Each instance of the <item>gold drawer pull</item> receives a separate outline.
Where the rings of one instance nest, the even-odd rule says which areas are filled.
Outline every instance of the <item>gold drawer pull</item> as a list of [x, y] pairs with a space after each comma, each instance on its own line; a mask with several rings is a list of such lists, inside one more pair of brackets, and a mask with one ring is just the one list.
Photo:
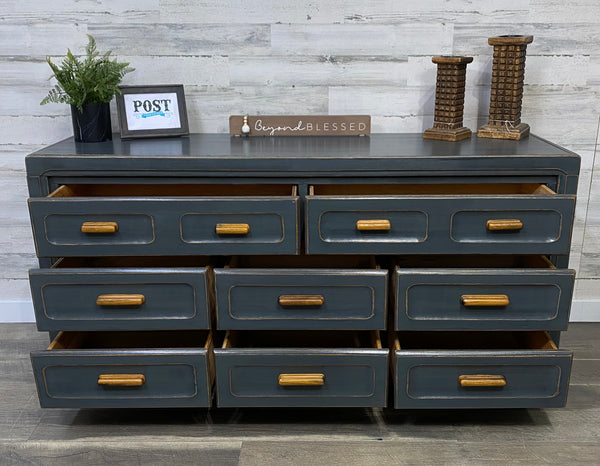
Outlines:
[[501, 387], [506, 386], [507, 383], [505, 377], [501, 375], [461, 375], [458, 379], [461, 387]]
[[517, 219], [491, 219], [486, 222], [486, 226], [487, 230], [494, 231], [517, 231], [523, 229], [523, 224], [521, 220]]
[[113, 386], [141, 386], [145, 383], [146, 379], [143, 374], [101, 374], [98, 378], [98, 385]]
[[249, 233], [250, 229], [250, 225], [245, 223], [218, 223], [215, 227], [216, 234], [221, 235], [245, 235]]
[[324, 384], [325, 375], [321, 373], [309, 373], [305, 374], [279, 374], [278, 382], [280, 386], [323, 386]]
[[141, 294], [106, 294], [104, 295], [99, 295], [96, 300], [96, 304], [100, 306], [139, 306], [145, 303], [145, 296]]
[[84, 222], [81, 226], [81, 233], [94, 233], [105, 234], [116, 233], [118, 230], [118, 224], [115, 222]]
[[360, 231], [389, 231], [391, 228], [391, 222], [386, 219], [370, 219], [368, 220], [358, 220], [356, 223], [356, 229]]
[[321, 295], [281, 295], [278, 299], [278, 304], [282, 306], [322, 306], [324, 303], [324, 297]]
[[496, 307], [505, 306], [509, 305], [510, 301], [508, 295], [462, 295], [460, 299], [462, 304], [467, 307], [475, 307], [479, 306], [490, 307]]

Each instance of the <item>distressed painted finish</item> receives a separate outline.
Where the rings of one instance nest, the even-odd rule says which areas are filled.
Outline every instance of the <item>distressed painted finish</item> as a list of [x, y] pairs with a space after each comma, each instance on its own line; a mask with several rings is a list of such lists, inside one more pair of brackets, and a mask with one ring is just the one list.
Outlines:
[[[382, 196], [376, 194], [361, 196], [310, 196], [307, 200], [307, 251], [312, 254], [348, 253], [377, 254], [405, 254], [482, 253], [519, 254], [530, 253], [563, 254], [568, 253], [571, 239], [570, 234], [575, 202], [575, 196], [488, 195], [484, 196], [466, 195], [429, 196], [423, 195], [393, 196]], [[490, 219], [517, 217], [526, 225], [522, 231], [497, 232], [486, 229], [486, 222]], [[358, 230], [355, 224], [361, 218], [382, 218], [389, 220], [392, 226], [388, 231], [367, 232]]]
[[[39, 331], [76, 330], [125, 330], [206, 329], [210, 327], [210, 304], [209, 299], [211, 292], [207, 268], [188, 269], [176, 268], [112, 268], [79, 267], [54, 269], [31, 269], [29, 275], [37, 324]], [[108, 294], [142, 295], [145, 301], [138, 305], [105, 306], [97, 303], [97, 297]]]
[[[48, 198], [44, 199], [31, 198], [29, 204], [38, 257], [75, 256], [137, 255], [216, 254], [255, 254], [268, 253], [295, 254], [298, 248], [297, 216], [298, 200], [295, 196], [283, 197], [265, 197], [193, 198], [149, 199], [142, 196], [117, 197], [119, 189], [115, 188], [115, 197]], [[118, 231], [111, 233], [86, 233], [81, 231], [81, 225], [86, 222], [108, 222], [116, 222], [119, 226]], [[216, 226], [222, 222], [250, 224], [250, 232], [246, 235], [221, 235], [216, 230]]]
[[[41, 406], [50, 408], [65, 407], [87, 408], [128, 407], [203, 407], [210, 406], [210, 388], [212, 384], [209, 359], [211, 349], [206, 347], [206, 332], [203, 341], [199, 335], [194, 348], [175, 348], [181, 346], [180, 338], [175, 335], [170, 336], [170, 341], [161, 341], [162, 348], [143, 347], [134, 347], [130, 349], [110, 348], [84, 348], [50, 349], [31, 352], [31, 358]], [[133, 386], [106, 386], [98, 383], [100, 375], [139, 374], [144, 376], [146, 382]]]
[[[562, 407], [566, 402], [572, 359], [572, 352], [560, 350], [511, 351], [507, 350], [481, 351], [445, 351], [433, 350], [396, 350], [394, 354], [395, 376], [395, 408], [399, 409], [496, 408], [539, 408]], [[506, 381], [506, 386], [490, 387], [462, 387], [459, 381], [459, 375], [488, 374], [503, 376]]]
[[[335, 252], [348, 255], [422, 253], [430, 256], [440, 254], [497, 254], [536, 253], [553, 254], [556, 265], [564, 268], [569, 249], [580, 156], [534, 136], [518, 142], [470, 140], [459, 145], [441, 141], [424, 141], [420, 134], [377, 134], [366, 137], [244, 139], [215, 134], [193, 134], [187, 138], [146, 141], [121, 141], [82, 145], [66, 140], [27, 157], [31, 214], [39, 256], [147, 256], [205, 254], [216, 256], [289, 254], [283, 269], [262, 256], [265, 266], [235, 265], [235, 256], [228, 267], [216, 270], [218, 329], [246, 329], [228, 334], [215, 355], [218, 406], [225, 407], [257, 406], [386, 406], [389, 353], [374, 336], [371, 342], [334, 329], [385, 329], [387, 271], [368, 265], [335, 270], [335, 257], [323, 268], [311, 269], [312, 254]], [[85, 348], [49, 351], [48, 357], [58, 355], [89, 384], [95, 367]], [[573, 277], [572, 271], [553, 271], [538, 271], [550, 288], [557, 277], [563, 278], [564, 298], [545, 292], [562, 312], [557, 329], [564, 329]], [[485, 347], [460, 353], [475, 358], [521, 356], [571, 356], [568, 351], [532, 349], [527, 355], [499, 346], [488, 354]], [[105, 378], [111, 383], [128, 383], [142, 388], [152, 372], [144, 371], [147, 361], [124, 373], [115, 363]], [[557, 406], [564, 401], [564, 381], [558, 401], [547, 402], [545, 393], [529, 396], [518, 391], [519, 406]], [[514, 362], [506, 373], [473, 382], [507, 380], [508, 391], [525, 370]], [[76, 276], [79, 270], [63, 269], [89, 295], [98, 295], [98, 288]], [[537, 389], [544, 391], [557, 376], [553, 369], [541, 368]], [[292, 239], [281, 248], [258, 243], [276, 233]], [[108, 233], [81, 233], [88, 221], [110, 226]], [[474, 363], [451, 360], [448, 369], [437, 369], [441, 377]], [[519, 229], [495, 231], [490, 219], [503, 224], [516, 217]], [[507, 275], [496, 271], [485, 278], [491, 285], [519, 273], [512, 270]], [[53, 373], [54, 397], [65, 397], [59, 382], [63, 369]], [[144, 291], [119, 286], [105, 293], [144, 295]], [[111, 356], [120, 347], [106, 343], [95, 356]], [[461, 288], [460, 294], [500, 294], [492, 287], [476, 292]], [[516, 406], [499, 399], [470, 406]], [[147, 351], [161, 355], [172, 348], [163, 342]], [[158, 386], [168, 399], [164, 406], [173, 406], [171, 387]], [[70, 351], [84, 351], [80, 364], [67, 358]], [[517, 302], [527, 297], [513, 286], [508, 292]], [[421, 295], [417, 303], [429, 311], [435, 306]], [[409, 236], [398, 236], [397, 225], [412, 227]], [[174, 375], [162, 372], [153, 377], [161, 382]], [[279, 231], [268, 217], [279, 216]], [[67, 400], [63, 406], [82, 406], [78, 401]], [[436, 352], [435, 340], [423, 350]], [[162, 406], [154, 397], [145, 406]], [[47, 273], [60, 278], [60, 267]], [[540, 328], [537, 321], [520, 328]], [[553, 324], [541, 324], [544, 330], [554, 329]], [[63, 311], [78, 316], [76, 308]], [[510, 323], [519, 328], [518, 316]], [[473, 328], [460, 322], [459, 329]], [[323, 243], [334, 248], [320, 250]], [[357, 238], [348, 238], [349, 228]], [[303, 235], [307, 243], [299, 249]], [[441, 357], [452, 353], [440, 350]]]
[[[317, 269], [240, 269], [231, 268], [227, 269], [215, 269], [217, 328], [222, 329], [353, 329], [358, 330], [385, 329], [387, 312], [388, 274], [387, 270]], [[279, 297], [287, 295], [305, 296], [309, 295], [322, 297], [322, 304], [289, 306], [281, 303]]]
[[[395, 296], [396, 330], [530, 330], [534, 329], [557, 330], [567, 330], [574, 285], [575, 271], [566, 269], [469, 269], [460, 268], [446, 269], [415, 269], [396, 267], [394, 276]], [[504, 295], [508, 297], [506, 305], [478, 306], [467, 306], [460, 300], [463, 295]]]
[[[328, 349], [266, 349], [232, 348], [230, 349], [215, 349], [215, 360], [217, 372], [217, 406], [222, 407], [378, 407], [387, 405], [388, 349], [354, 349], [350, 348]], [[324, 374], [324, 384], [316, 386], [283, 386], [278, 383], [278, 378], [281, 373], [317, 373]]]
[[[368, 137], [286, 138], [232, 138], [226, 134], [193, 134], [186, 138], [147, 140], [122, 140], [115, 134], [112, 141], [103, 143], [76, 143], [69, 138], [28, 155], [26, 159], [27, 172], [30, 177], [39, 177], [38, 185], [44, 190], [59, 187], [52, 179], [60, 177], [64, 178], [75, 172], [92, 176], [141, 175], [140, 169], [148, 176], [164, 176], [167, 169], [170, 176], [223, 177], [240, 178], [254, 176], [272, 177], [327, 176], [372, 177], [442, 175], [452, 171], [453, 176], [479, 176], [483, 174], [496, 176], [516, 174], [540, 177], [559, 193], [576, 194], [566, 190], [566, 176], [578, 177], [581, 158], [576, 154], [534, 135], [521, 141], [504, 141], [500, 143], [479, 138], [474, 138], [456, 143], [428, 140], [424, 141], [421, 134], [373, 134]], [[30, 186], [35, 185], [35, 180], [30, 180]]]

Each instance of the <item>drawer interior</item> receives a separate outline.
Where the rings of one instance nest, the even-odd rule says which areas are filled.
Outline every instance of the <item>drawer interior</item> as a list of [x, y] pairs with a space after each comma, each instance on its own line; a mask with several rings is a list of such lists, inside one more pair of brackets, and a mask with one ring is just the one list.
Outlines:
[[310, 186], [310, 195], [337, 196], [351, 196], [374, 195], [380, 196], [395, 195], [552, 195], [557, 194], [545, 185], [537, 183], [462, 183], [460, 184], [355, 184], [349, 185], [335, 184]]
[[394, 264], [400, 268], [486, 268], [514, 269], [512, 268], [553, 269], [557, 268], [545, 256], [539, 255], [462, 255], [406, 255], [404, 256], [395, 256], [393, 259]]
[[105, 184], [69, 184], [60, 186], [47, 197], [54, 198], [103, 197], [117, 198], [122, 197], [210, 197], [235, 196], [251, 197], [258, 196], [295, 196], [298, 188], [294, 185], [268, 184], [238, 184]]
[[206, 330], [196, 331], [147, 331], [129, 332], [107, 331], [90, 332], [70, 331], [61, 331], [49, 345], [47, 350], [71, 349], [73, 350], [88, 349], [92, 350], [97, 349], [145, 349], [192, 348], [202, 348], [209, 349], [212, 344], [211, 334]]
[[290, 255], [285, 255], [281, 256], [232, 256], [227, 268], [312, 268], [335, 269], [339, 268], [356, 269], [372, 269], [379, 268], [375, 260], [375, 256], [344, 256], [340, 255], [336, 256], [298, 255], [294, 256]]
[[557, 346], [546, 331], [496, 332], [459, 331], [455, 332], [399, 332], [395, 335], [394, 346], [396, 350], [556, 350]]
[[209, 256], [158, 256], [154, 257], [146, 256], [128, 256], [118, 257], [69, 257], [61, 258], [51, 267], [56, 269], [69, 268], [184, 268], [205, 267], [210, 265], [214, 262]]
[[308, 348], [312, 349], [329, 348], [370, 348], [381, 349], [382, 347], [379, 331], [263, 331], [237, 331], [229, 330], [226, 334], [221, 348]]

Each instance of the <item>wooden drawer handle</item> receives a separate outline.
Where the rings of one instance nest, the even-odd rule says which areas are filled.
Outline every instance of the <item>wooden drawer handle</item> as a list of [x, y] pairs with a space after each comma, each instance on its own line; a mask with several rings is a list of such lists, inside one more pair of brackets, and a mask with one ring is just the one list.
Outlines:
[[324, 384], [325, 375], [321, 373], [308, 373], [304, 374], [279, 374], [278, 382], [280, 386], [323, 386]]
[[218, 223], [215, 227], [216, 234], [221, 235], [245, 235], [249, 233], [250, 229], [250, 225], [245, 223]]
[[467, 307], [478, 307], [476, 306], [493, 307], [508, 306], [510, 303], [509, 297], [506, 295], [462, 295], [460, 299], [462, 304]]
[[98, 378], [98, 385], [113, 386], [141, 386], [145, 383], [146, 379], [143, 374], [101, 374]]
[[501, 375], [460, 375], [458, 379], [461, 387], [501, 387], [506, 386], [507, 383], [505, 377]]
[[386, 219], [370, 219], [368, 220], [358, 220], [356, 223], [356, 229], [360, 231], [387, 231], [391, 230], [391, 222]]
[[324, 303], [324, 297], [321, 295], [281, 295], [278, 299], [279, 305], [284, 306], [322, 306]]
[[115, 222], [84, 222], [81, 226], [81, 232], [84, 233], [107, 234], [116, 233], [118, 230], [118, 224]]
[[141, 294], [106, 294], [104, 295], [99, 295], [96, 300], [96, 304], [100, 306], [139, 306], [145, 303], [145, 296]]
[[515, 219], [491, 219], [486, 222], [486, 226], [487, 230], [492, 231], [517, 231], [523, 229], [523, 224], [521, 220]]

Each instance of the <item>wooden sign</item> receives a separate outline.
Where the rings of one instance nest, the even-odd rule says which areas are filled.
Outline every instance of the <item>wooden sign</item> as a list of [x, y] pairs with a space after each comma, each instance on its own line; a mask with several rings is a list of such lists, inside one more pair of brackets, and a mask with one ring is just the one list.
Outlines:
[[367, 115], [339, 115], [317, 116], [293, 116], [289, 115], [273, 116], [254, 116], [232, 115], [229, 120], [230, 134], [240, 136], [308, 136], [365, 135], [370, 134], [371, 124], [371, 117]]

